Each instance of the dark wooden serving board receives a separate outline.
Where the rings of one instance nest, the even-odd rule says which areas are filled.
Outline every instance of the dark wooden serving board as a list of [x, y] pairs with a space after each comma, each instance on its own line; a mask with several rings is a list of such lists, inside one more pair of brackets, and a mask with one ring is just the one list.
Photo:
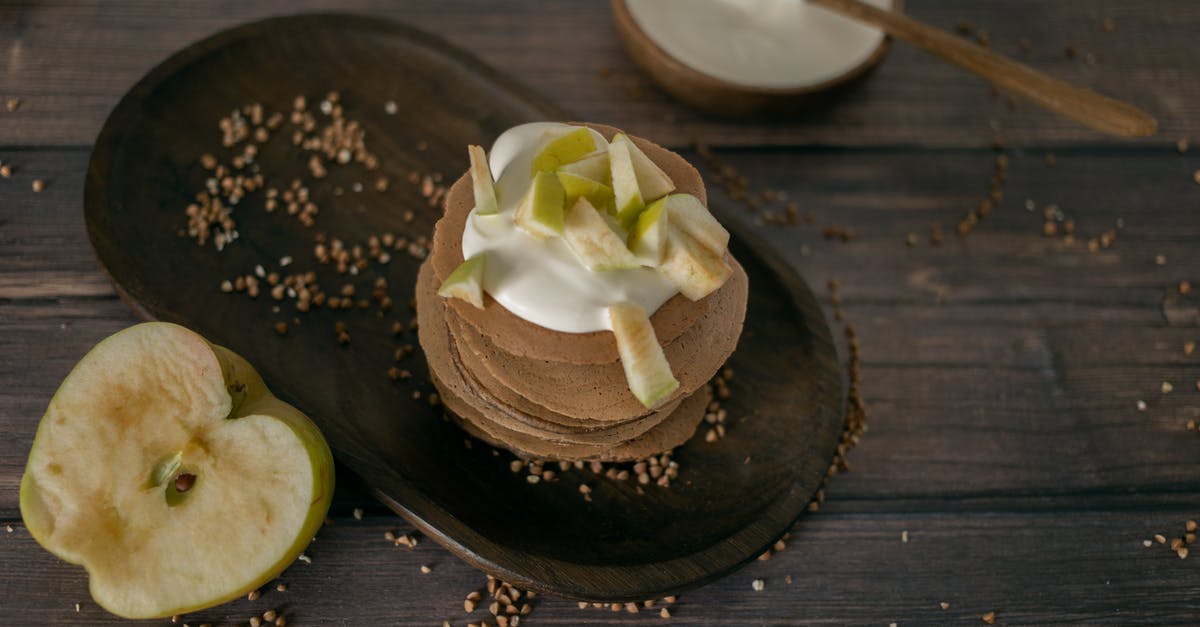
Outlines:
[[[825, 474], [841, 428], [841, 384], [834, 347], [819, 307], [802, 279], [756, 237], [736, 229], [732, 249], [750, 275], [751, 289], [745, 333], [734, 357], [729, 436], [714, 444], [698, 436], [676, 452], [682, 474], [667, 490], [651, 486], [637, 496], [634, 482], [607, 481], [586, 471], [568, 471], [559, 481], [532, 485], [507, 470], [511, 455], [465, 439], [425, 398], [431, 390], [420, 350], [397, 366], [413, 371], [413, 380], [393, 382], [385, 375], [397, 346], [415, 342], [415, 332], [393, 337], [391, 321], [407, 324], [418, 261], [402, 253], [351, 278], [312, 258], [317, 231], [355, 243], [386, 230], [411, 236], [429, 233], [439, 214], [406, 179], [409, 172], [442, 173], [450, 180], [466, 168], [466, 144], [488, 144], [509, 125], [570, 116], [444, 41], [398, 24], [350, 16], [310, 15], [266, 20], [227, 31], [189, 47], [150, 72], [119, 102], [96, 142], [86, 179], [85, 215], [91, 243], [118, 291], [142, 317], [179, 322], [240, 353], [256, 366], [275, 392], [307, 413], [320, 425], [340, 461], [361, 475], [385, 503], [467, 562], [517, 585], [577, 598], [631, 600], [668, 594], [710, 580], [754, 558], [800, 515]], [[313, 182], [286, 138], [275, 139], [257, 158], [271, 185], [284, 187], [293, 176], [304, 177], [322, 211], [310, 230], [285, 214], [264, 212], [261, 190], [245, 198], [235, 213], [241, 238], [220, 252], [180, 235], [186, 206], [208, 177], [197, 161], [205, 151], [223, 156], [216, 122], [239, 104], [255, 102], [286, 112], [294, 95], [305, 94], [313, 105], [328, 90], [339, 90], [348, 115], [364, 125], [368, 146], [382, 161], [378, 174], [353, 165], [332, 170], [328, 178]], [[385, 277], [396, 306], [387, 315], [371, 310], [295, 312], [292, 302], [220, 293], [221, 281], [252, 272], [256, 265], [283, 273], [314, 270], [327, 292], [350, 281], [364, 294], [377, 277]], [[352, 341], [340, 346], [333, 328], [344, 321]], [[594, 489], [592, 502], [584, 502], [576, 488], [585, 479]], [[393, 182], [385, 193], [372, 189], [379, 173]], [[282, 338], [272, 328], [281, 320], [290, 326]], [[406, 209], [416, 212], [410, 225], [399, 218]], [[284, 255], [296, 261], [281, 270]]]

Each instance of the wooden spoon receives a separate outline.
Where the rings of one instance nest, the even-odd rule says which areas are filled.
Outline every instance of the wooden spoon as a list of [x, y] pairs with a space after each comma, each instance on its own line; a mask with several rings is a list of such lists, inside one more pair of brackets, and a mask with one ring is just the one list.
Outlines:
[[971, 42], [898, 13], [880, 9], [858, 0], [807, 0], [813, 3], [878, 28], [895, 37], [906, 41], [982, 77], [1003, 89], [1019, 95], [1047, 109], [1074, 120], [1097, 131], [1124, 137], [1142, 137], [1154, 134], [1157, 129], [1157, 120], [1137, 107], [1061, 81]]

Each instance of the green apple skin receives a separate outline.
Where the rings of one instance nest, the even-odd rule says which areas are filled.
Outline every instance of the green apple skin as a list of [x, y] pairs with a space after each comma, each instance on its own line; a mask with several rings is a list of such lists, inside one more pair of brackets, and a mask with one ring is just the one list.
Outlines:
[[595, 138], [590, 130], [585, 127], [579, 127], [552, 140], [535, 156], [531, 164], [531, 175], [535, 175], [539, 172], [552, 172], [560, 166], [577, 161], [597, 150]]
[[[331, 502], [335, 483], [333, 460], [329, 446], [317, 426], [297, 409], [273, 396], [252, 366], [232, 351], [212, 344], [190, 330], [169, 323], [154, 322], [135, 325], [103, 340], [74, 368], [54, 396], [39, 426], [20, 486], [20, 513], [31, 535], [41, 546], [65, 561], [84, 566], [89, 574], [89, 589], [97, 603], [114, 614], [127, 618], [157, 618], [192, 612], [237, 599], [269, 582], [296, 560], [321, 527]], [[90, 360], [104, 359], [113, 350], [123, 359], [139, 357], [139, 351], [152, 350], [156, 338], [165, 334], [181, 339], [180, 349], [188, 354], [182, 360], [205, 365], [202, 374], [210, 376], [219, 368], [219, 380], [207, 390], [218, 396], [224, 390], [225, 421], [252, 420], [248, 425], [268, 425], [275, 435], [288, 434], [302, 447], [310, 473], [310, 503], [293, 539], [258, 576], [252, 576], [217, 596], [174, 603], [170, 598], [157, 602], [120, 594], [120, 582], [110, 587], [96, 577], [105, 565], [92, 563], [84, 547], [62, 543], [60, 524], [68, 524], [55, 514], [71, 514], [65, 508], [91, 505], [63, 502], [60, 493], [48, 492], [37, 477], [46, 471], [44, 456], [54, 454], [52, 439], [68, 418], [55, 411], [75, 393], [87, 392], [88, 378], [95, 378], [95, 363], [86, 368]], [[120, 536], [126, 523], [117, 509], [110, 505], [88, 520], [90, 527], [79, 530], [74, 537], [101, 538], [109, 533]], [[126, 394], [119, 402], [99, 391], [96, 406], [141, 407], [136, 388], [110, 390], [107, 395]], [[136, 468], [130, 471], [147, 479], [142, 485], [116, 486], [126, 492], [161, 491], [163, 487], [153, 485], [156, 468]], [[130, 465], [135, 459], [90, 459], [75, 461], [106, 476], [105, 463]], [[240, 529], [234, 516], [218, 521], [224, 533], [237, 534]], [[126, 430], [126, 438], [135, 439], [144, 434]], [[259, 462], [269, 469], [272, 459], [266, 455]], [[192, 490], [205, 489], [203, 475]], [[129, 344], [144, 343], [142, 348], [129, 349]], [[222, 541], [219, 532], [206, 539]], [[116, 426], [124, 429], [138, 426], [131, 423]], [[205, 564], [187, 564], [200, 571]], [[123, 368], [121, 362], [114, 362], [114, 371]], [[175, 510], [187, 515], [186, 505]], [[209, 524], [201, 518], [195, 525]], [[149, 380], [159, 375], [147, 372]]]
[[537, 238], [544, 239], [561, 235], [564, 227], [565, 193], [556, 175], [541, 170], [535, 174], [530, 186], [514, 214], [514, 221], [519, 228]]
[[635, 225], [638, 216], [645, 207], [645, 201], [638, 184], [631, 154], [632, 143], [624, 134], [617, 134], [610, 143], [609, 154], [612, 186], [615, 196], [616, 215], [621, 226], [628, 231]]
[[483, 289], [482, 285], [486, 254], [480, 253], [461, 263], [447, 278], [439, 288], [437, 292], [438, 296], [458, 298], [470, 303], [480, 309], [484, 309]]
[[611, 214], [615, 214], [615, 198], [612, 188], [595, 180], [559, 170], [556, 175], [564, 191], [565, 197], [564, 207], [568, 209], [573, 206], [578, 199], [582, 197], [587, 199], [591, 205], [600, 211]]

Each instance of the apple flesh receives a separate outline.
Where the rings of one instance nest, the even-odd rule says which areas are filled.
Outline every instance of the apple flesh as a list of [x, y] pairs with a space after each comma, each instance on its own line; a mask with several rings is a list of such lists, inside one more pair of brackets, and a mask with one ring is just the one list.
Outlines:
[[481, 146], [469, 145], [468, 149], [470, 161], [470, 171], [472, 179], [475, 204], [475, 210], [478, 215], [490, 215], [498, 213], [499, 209], [493, 178], [485, 151]]
[[555, 174], [563, 188], [565, 196], [565, 202], [564, 206], [568, 208], [574, 205], [578, 198], [586, 198], [597, 210], [612, 214], [615, 210], [615, 200], [612, 188], [598, 181], [560, 170]]
[[555, 175], [541, 170], [535, 175], [529, 188], [514, 213], [515, 224], [524, 231], [539, 239], [544, 239], [560, 235], [563, 230], [565, 191]]
[[564, 239], [581, 263], [590, 270], [596, 272], [637, 268], [640, 264], [634, 255], [627, 247], [623, 238], [614, 231], [595, 207], [584, 197], [580, 197], [568, 211], [565, 218]]
[[608, 307], [608, 312], [619, 354], [630, 391], [645, 407], [652, 409], [659, 406], [671, 396], [679, 386], [646, 312], [635, 304], [622, 303]]
[[607, 148], [573, 162], [560, 166], [556, 171], [560, 173], [567, 173], [596, 181], [608, 185], [611, 181], [610, 163]]
[[638, 216], [645, 207], [645, 200], [639, 187], [630, 148], [632, 144], [623, 134], [617, 134], [609, 145], [609, 157], [612, 186], [614, 191], [616, 216], [622, 227], [628, 230], [635, 224]]
[[91, 594], [97, 603], [112, 613], [129, 618], [163, 617], [198, 610], [238, 598], [269, 581], [290, 565], [310, 542], [325, 518], [334, 488], [333, 462], [329, 447], [317, 427], [297, 409], [273, 396], [253, 368], [241, 357], [178, 325], [144, 322], [101, 341], [74, 367], [50, 402], [31, 449], [20, 491], [21, 514], [32, 536], [50, 553], [87, 569]]
[[732, 274], [732, 269], [724, 259], [724, 252], [713, 251], [668, 220], [667, 236], [664, 245], [663, 255], [658, 271], [664, 276], [686, 297], [694, 301], [699, 300], [721, 287]]
[[669, 215], [666, 203], [667, 198], [657, 200], [649, 206], [639, 215], [636, 223], [629, 235], [629, 247], [644, 266], [656, 267], [661, 263], [665, 247], [664, 242], [667, 232]]
[[446, 279], [437, 291], [438, 296], [458, 298], [470, 303], [480, 309], [484, 309], [483, 288], [483, 277], [485, 258], [485, 253], [479, 253], [461, 263]]
[[531, 164], [531, 175], [540, 172], [552, 172], [562, 165], [577, 161], [589, 154], [597, 150], [595, 138], [590, 129], [582, 127], [566, 133], [549, 141], [534, 158]]

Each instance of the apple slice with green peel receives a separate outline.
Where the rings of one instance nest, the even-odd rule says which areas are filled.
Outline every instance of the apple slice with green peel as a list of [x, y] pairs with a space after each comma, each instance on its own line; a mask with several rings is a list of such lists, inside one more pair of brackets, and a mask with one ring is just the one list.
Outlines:
[[157, 322], [135, 325], [100, 342], [72, 370], [49, 403], [32, 446], [20, 488], [20, 511], [32, 537], [51, 553], [88, 571], [90, 592], [99, 606], [126, 618], [155, 618], [187, 613], [236, 599], [268, 582], [296, 560], [323, 523], [335, 487], [331, 451], [317, 427], [297, 409], [273, 396], [253, 368], [241, 357], [180, 326]]
[[580, 197], [567, 212], [565, 218], [564, 239], [583, 265], [592, 271], [599, 272], [640, 267], [639, 261], [627, 247], [621, 236], [614, 231], [595, 207], [584, 197]]
[[643, 405], [650, 409], [658, 407], [672, 395], [679, 386], [656, 335], [647, 313], [638, 305], [624, 303], [608, 307], [608, 311], [619, 354], [630, 390]]
[[530, 186], [517, 209], [514, 218], [517, 226], [529, 234], [541, 239], [560, 235], [563, 230], [563, 219], [565, 200], [565, 193], [556, 175], [549, 172], [541, 171], [534, 176]]
[[662, 198], [648, 206], [638, 217], [637, 221], [629, 235], [629, 247], [642, 265], [656, 267], [662, 262], [669, 221], [669, 213], [667, 205], [667, 198]]
[[623, 134], [618, 134], [613, 141], [620, 141], [628, 146], [632, 164], [641, 194], [646, 203], [664, 196], [675, 190], [675, 184], [663, 170], [641, 151], [633, 141]]
[[606, 185], [611, 184], [611, 176], [608, 152], [606, 148], [581, 159], [561, 166], [556, 171], [565, 172], [600, 182]]
[[468, 148], [470, 160], [470, 170], [472, 178], [476, 213], [480, 215], [489, 215], [499, 213], [499, 208], [493, 178], [484, 148], [471, 144]]
[[700, 300], [722, 286], [732, 273], [732, 269], [724, 260], [723, 252], [717, 252], [710, 249], [668, 220], [667, 236], [664, 245], [663, 258], [657, 270], [664, 276], [685, 296], [693, 301]]
[[633, 164], [630, 148], [632, 144], [623, 134], [617, 134], [609, 145], [609, 157], [612, 185], [615, 196], [616, 216], [622, 227], [628, 230], [632, 228], [645, 205]]
[[446, 279], [438, 289], [437, 295], [447, 298], [458, 298], [471, 304], [480, 309], [484, 309], [483, 288], [483, 281], [484, 263], [486, 254], [481, 252], [462, 262]]
[[561, 166], [577, 161], [597, 150], [596, 142], [591, 130], [585, 127], [580, 127], [553, 139], [542, 148], [533, 159], [531, 167], [531, 175], [541, 172], [552, 172]]
[[689, 194], [673, 194], [664, 198], [669, 210], [670, 222], [691, 236], [712, 251], [719, 254], [724, 252], [728, 245], [730, 234], [700, 201], [697, 197]]
[[564, 207], [572, 207], [578, 198], [586, 198], [598, 210], [611, 213], [615, 210], [615, 200], [612, 188], [597, 181], [559, 170], [556, 175], [564, 190], [565, 196]]

